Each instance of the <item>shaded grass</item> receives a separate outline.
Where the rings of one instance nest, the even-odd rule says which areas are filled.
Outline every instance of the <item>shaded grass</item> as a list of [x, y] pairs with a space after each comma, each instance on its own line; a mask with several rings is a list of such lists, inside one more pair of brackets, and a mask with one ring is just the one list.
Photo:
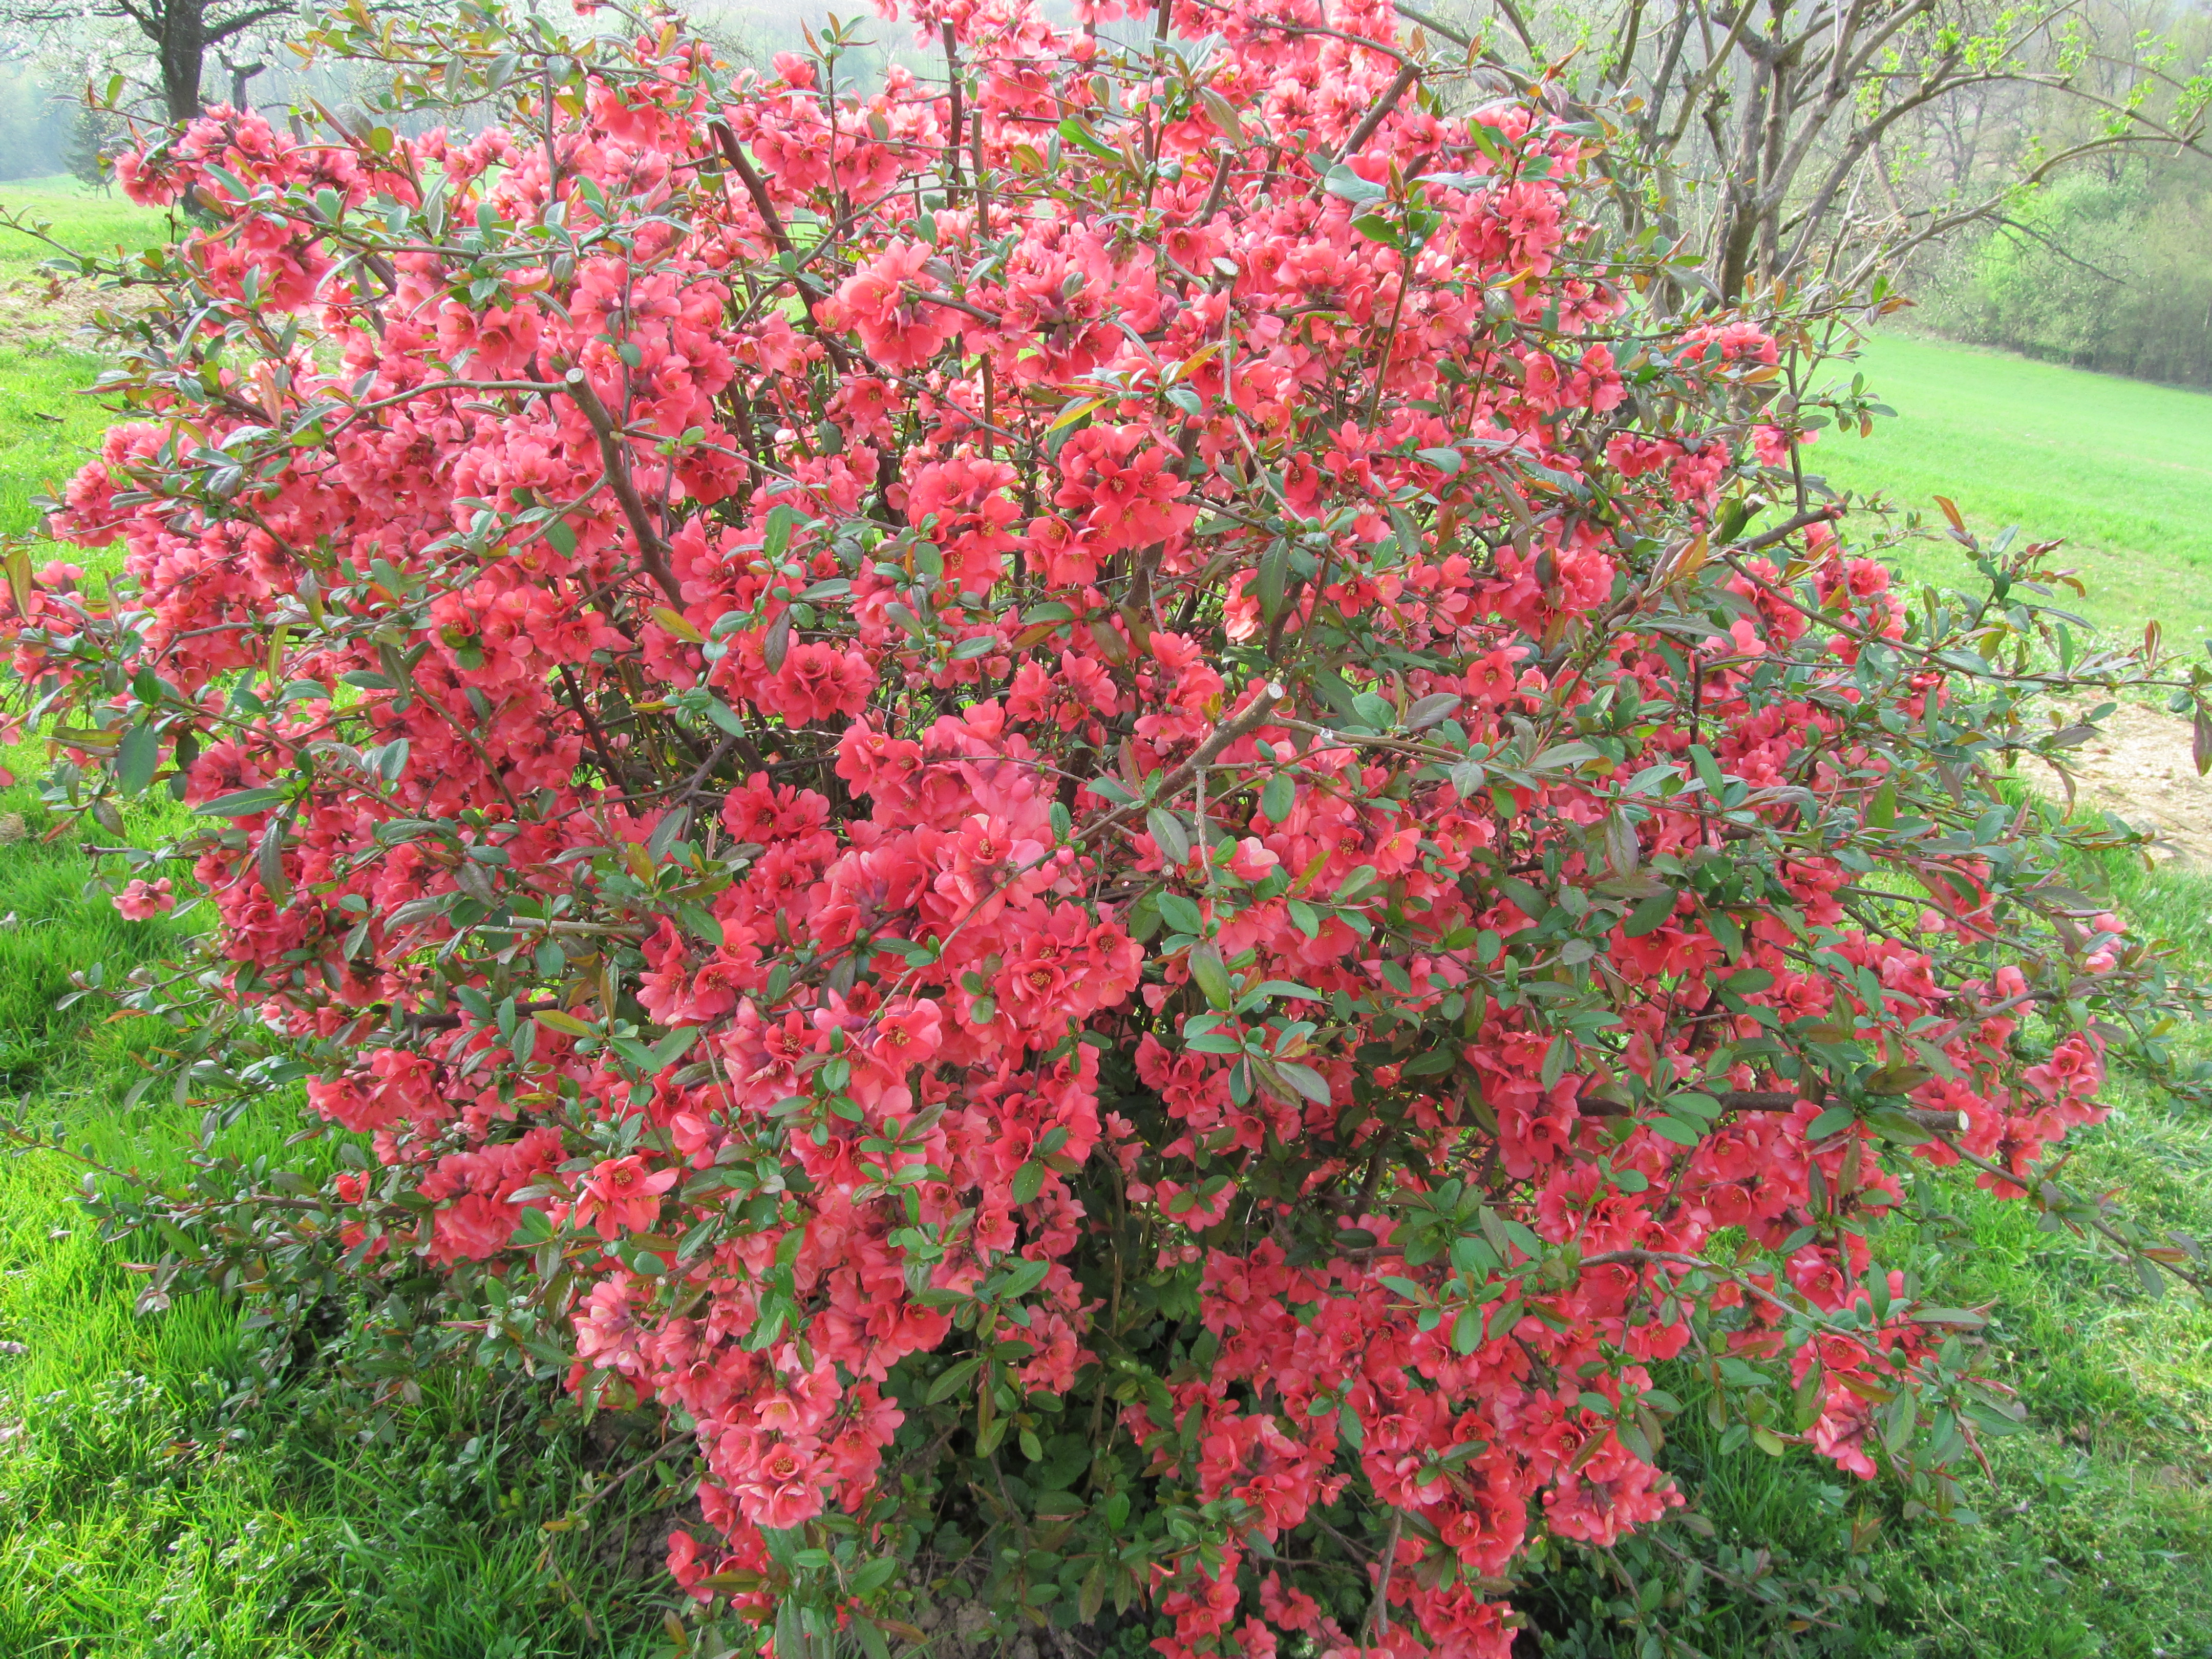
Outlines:
[[[2066, 539], [2060, 563], [2075, 568], [2090, 590], [2081, 611], [2100, 626], [2133, 632], [2154, 616], [2179, 644], [2212, 634], [2212, 395], [2102, 375], [1988, 350], [1896, 335], [1870, 339], [1856, 367], [1897, 418], [1878, 421], [1870, 439], [1827, 431], [1806, 455], [1807, 466], [1838, 490], [1879, 491], [1940, 531], [1946, 525], [1934, 497], [1949, 496], [1978, 534], [2015, 524], [2027, 540]], [[1948, 540], [1916, 545], [1899, 562], [1913, 579], [1956, 581], [1971, 574]]]
[[[629, 1656], [659, 1592], [634, 1569], [665, 1527], [644, 1503], [558, 1540], [550, 1559], [541, 1526], [573, 1505], [592, 1466], [634, 1458], [645, 1422], [598, 1425], [591, 1439], [557, 1416], [552, 1396], [458, 1370], [423, 1378], [423, 1398], [368, 1438], [311, 1363], [269, 1390], [236, 1307], [203, 1295], [151, 1318], [134, 1314], [135, 1277], [71, 1201], [80, 1170], [58, 1154], [12, 1152], [0, 1165], [0, 1654], [218, 1659]], [[19, 919], [0, 932], [0, 1022], [29, 1056], [3, 1088], [36, 1121], [66, 1124], [73, 1144], [157, 1177], [180, 1173], [192, 1121], [174, 1108], [119, 1109], [155, 1027], [102, 1019], [98, 1003], [53, 1009], [70, 971], [102, 961], [112, 975], [174, 952], [184, 940], [178, 923], [130, 924], [83, 886], [89, 871], [73, 850], [40, 841], [40, 811], [20, 788], [0, 796], [0, 810], [25, 812], [32, 836], [0, 845], [0, 912]], [[224, 1137], [222, 1152], [313, 1169], [313, 1150], [283, 1146], [301, 1119], [296, 1091], [260, 1104]], [[227, 1404], [251, 1389], [255, 1403], [240, 1411]]]

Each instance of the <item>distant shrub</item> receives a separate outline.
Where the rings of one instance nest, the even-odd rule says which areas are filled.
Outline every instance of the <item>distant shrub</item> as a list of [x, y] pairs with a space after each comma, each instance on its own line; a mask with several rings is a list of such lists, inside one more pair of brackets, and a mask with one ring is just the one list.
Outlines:
[[2212, 385], [2212, 281], [2199, 252], [2212, 231], [2212, 194], [2197, 157], [2179, 164], [2130, 167], [2114, 177], [2094, 171], [2069, 175], [2016, 206], [2008, 222], [1969, 248], [1947, 254], [1915, 319], [1948, 336], [1993, 344], [2069, 366], [2176, 384]]
[[[1225, 46], [1120, 49], [1016, 7], [921, 17], [953, 64], [950, 95], [897, 69], [866, 93], [840, 77], [847, 40], [734, 76], [666, 19], [580, 44], [488, 11], [420, 33], [323, 37], [400, 65], [402, 94], [494, 107], [477, 137], [284, 131], [222, 109], [119, 168], [136, 200], [194, 203], [209, 223], [138, 270], [165, 292], [104, 386], [125, 416], [54, 514], [58, 534], [125, 554], [112, 603], [67, 567], [13, 566], [15, 665], [68, 755], [55, 794], [112, 824], [115, 800], [166, 780], [209, 827], [179, 845], [217, 919], [194, 978], [125, 993], [175, 1024], [181, 1092], [219, 1101], [290, 1078], [368, 1151], [325, 1188], [258, 1170], [112, 1210], [167, 1231], [154, 1297], [199, 1273], [297, 1309], [334, 1286], [370, 1286], [383, 1388], [441, 1352], [551, 1376], [602, 1406], [653, 1402], [696, 1443], [703, 1520], [670, 1540], [678, 1582], [768, 1627], [779, 1655], [908, 1637], [906, 1565], [964, 1583], [1008, 1626], [1155, 1610], [1159, 1651], [1506, 1652], [1509, 1578], [1533, 1536], [1608, 1546], [1681, 1502], [1657, 1462], [1674, 1398], [1650, 1368], [1680, 1360], [1705, 1375], [1724, 1447], [1798, 1443], [1943, 1510], [1953, 1464], [2013, 1419], [1960, 1336], [1979, 1321], [1870, 1266], [1867, 1230], [1904, 1202], [1911, 1166], [1957, 1165], [2132, 1247], [2147, 1243], [2049, 1181], [2048, 1150], [2096, 1116], [2106, 1056], [2171, 1002], [2157, 958], [2052, 873], [2060, 842], [1994, 795], [2000, 759], [2081, 742], [2032, 718], [2042, 689], [2135, 675], [2125, 657], [2073, 663], [2036, 550], [1978, 559], [1986, 592], [1909, 604], [1794, 483], [1796, 433], [1861, 406], [1790, 396], [1808, 315], [1669, 310], [1667, 252], [1610, 238], [1603, 203], [1633, 172], [1553, 87], [1504, 81], [1462, 109], [1466, 70], [1411, 56], [1373, 8], [1282, 21], [1243, 5], [1162, 14], [1163, 33]], [[142, 854], [125, 903], [161, 906]]]

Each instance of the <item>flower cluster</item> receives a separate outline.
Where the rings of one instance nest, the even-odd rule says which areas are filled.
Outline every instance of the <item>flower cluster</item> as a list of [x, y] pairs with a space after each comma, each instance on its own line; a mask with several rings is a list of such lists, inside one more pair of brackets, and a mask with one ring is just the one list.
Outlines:
[[[1328, 1653], [1504, 1655], [1512, 1565], [1534, 1533], [1605, 1546], [1683, 1501], [1661, 1466], [1668, 1367], [1707, 1376], [1741, 1431], [1942, 1492], [1979, 1412], [1948, 1334], [1868, 1247], [1913, 1157], [2019, 1193], [2051, 1145], [2099, 1114], [2101, 1009], [2139, 963], [2112, 919], [2050, 898], [1978, 770], [1989, 723], [2014, 718], [1814, 507], [1753, 538], [1746, 517], [1788, 491], [1800, 410], [1773, 405], [1789, 319], [1666, 312], [1654, 267], [1595, 228], [1601, 136], [1558, 92], [1407, 55], [1388, 3], [1172, 4], [1160, 22], [1206, 52], [1121, 52], [1020, 0], [938, 9], [913, 11], [948, 74], [854, 89], [840, 52], [734, 75], [672, 27], [576, 47], [483, 87], [507, 115], [474, 137], [284, 131], [222, 108], [119, 169], [135, 200], [198, 204], [118, 392], [127, 413], [53, 516], [58, 535], [125, 553], [112, 604], [58, 578], [16, 592], [8, 629], [23, 681], [88, 713], [67, 743], [86, 788], [172, 784], [211, 829], [178, 850], [212, 908], [216, 996], [306, 1057], [313, 1109], [367, 1149], [330, 1192], [355, 1272], [434, 1264], [479, 1352], [607, 1402], [655, 1401], [696, 1439], [705, 1526], [672, 1540], [677, 1577], [795, 1641], [875, 1614], [878, 1560], [962, 1526], [1030, 1540], [965, 1567], [1004, 1605], [1071, 1620], [1148, 1601], [1165, 1656], [1271, 1652], [1296, 1631]], [[1293, 1534], [1351, 1569], [1358, 1599], [1279, 1563]], [[124, 890], [130, 915], [173, 902], [167, 878]]]

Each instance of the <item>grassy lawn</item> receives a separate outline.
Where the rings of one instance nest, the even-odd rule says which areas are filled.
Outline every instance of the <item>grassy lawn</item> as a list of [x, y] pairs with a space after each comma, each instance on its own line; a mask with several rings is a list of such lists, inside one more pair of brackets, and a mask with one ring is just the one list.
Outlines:
[[[1935, 495], [1948, 495], [1978, 533], [2015, 524], [2027, 539], [2065, 538], [2069, 562], [2090, 588], [2082, 612], [2100, 624], [2132, 632], [2155, 617], [2173, 644], [2193, 655], [2198, 640], [2212, 635], [2212, 395], [2079, 371], [1996, 352], [1894, 335], [1869, 341], [1857, 366], [1898, 418], [1878, 422], [1871, 439], [1826, 432], [1807, 459], [1835, 489], [1879, 493], [1942, 531]], [[1909, 575], [1954, 580], [1960, 556], [1948, 539], [1909, 550], [1901, 562]]]
[[[168, 240], [171, 215], [137, 206], [117, 190], [106, 193], [90, 190], [72, 176], [65, 174], [40, 179], [0, 181], [0, 209], [15, 216], [49, 221], [51, 234], [75, 251], [107, 252], [118, 246], [137, 249]], [[19, 231], [0, 229], [0, 281], [33, 275], [40, 263], [56, 256], [53, 249], [33, 236]]]
[[[562, 1420], [550, 1401], [444, 1375], [383, 1435], [366, 1438], [311, 1362], [265, 1382], [234, 1309], [203, 1299], [138, 1319], [124, 1252], [102, 1243], [70, 1200], [77, 1175], [61, 1158], [4, 1156], [0, 1172], [0, 1656], [214, 1659], [638, 1659], [659, 1650], [658, 1516], [648, 1496], [603, 1506], [586, 1528], [547, 1534], [596, 1471], [635, 1462], [635, 1444]], [[2212, 1313], [2178, 1294], [2157, 1301], [2071, 1236], [2037, 1231], [2032, 1213], [1946, 1178], [1937, 1221], [1881, 1240], [1887, 1259], [1921, 1272], [1936, 1301], [1996, 1306], [1992, 1357], [2030, 1409], [2028, 1430], [1990, 1444], [1991, 1473], [1968, 1475], [1971, 1524], [1906, 1522], [1890, 1489], [1856, 1482], [1807, 1455], [1721, 1457], [1686, 1417], [1668, 1461], [1724, 1544], [1766, 1552], [1786, 1573], [1852, 1586], [1856, 1597], [1784, 1647], [1709, 1579], [1699, 1645], [1717, 1659], [1783, 1654], [1925, 1659], [2212, 1659]], [[1930, 495], [1950, 494], [1976, 522], [2077, 540], [2100, 619], [2211, 630], [2212, 399], [1912, 341], [1885, 338], [1869, 348], [1865, 367], [1900, 417], [1866, 441], [1829, 435], [1814, 454], [1838, 487], [1882, 490], [1935, 518]], [[125, 923], [86, 883], [90, 872], [21, 785], [0, 793], [0, 1094], [98, 1152], [160, 1172], [177, 1170], [185, 1127], [167, 1106], [121, 1107], [151, 1034], [84, 1005], [57, 1011], [70, 972], [102, 961], [112, 975], [177, 951], [191, 922]], [[2212, 1126], [2124, 1079], [2111, 1124], [2087, 1137], [2073, 1176], [2176, 1226], [2212, 1236]], [[31, 528], [30, 497], [64, 479], [102, 422], [69, 392], [91, 373], [91, 360], [52, 345], [0, 346], [0, 530]], [[2212, 879], [2170, 871], [2114, 876], [2114, 898], [2136, 921], [2212, 965]], [[1561, 1656], [1641, 1659], [1636, 1642], [1589, 1607], [1595, 1581], [1569, 1561], [1528, 1587]], [[0, 204], [32, 203], [88, 241], [159, 235], [158, 216], [49, 182], [0, 185]], [[298, 1159], [299, 1099], [271, 1098], [229, 1133], [232, 1149]], [[39, 257], [0, 233], [0, 279]], [[0, 763], [34, 777], [38, 746], [19, 744]], [[1923, 574], [1944, 569], [1940, 546], [1906, 556]]]

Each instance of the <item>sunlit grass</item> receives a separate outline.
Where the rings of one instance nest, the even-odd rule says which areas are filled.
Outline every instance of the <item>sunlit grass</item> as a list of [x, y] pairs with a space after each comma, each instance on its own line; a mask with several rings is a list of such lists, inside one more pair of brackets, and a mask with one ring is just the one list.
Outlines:
[[[1827, 432], [1806, 454], [1807, 465], [1838, 489], [1880, 492], [1941, 531], [1946, 525], [1935, 497], [1948, 496], [1979, 534], [2016, 524], [2024, 540], [2065, 539], [2059, 562], [2076, 568], [2090, 590], [2081, 612], [2101, 625], [2133, 635], [2154, 617], [2185, 650], [2212, 632], [2212, 396], [2081, 371], [1984, 349], [1889, 334], [1869, 342], [1856, 367], [1897, 418], [1878, 421], [1871, 438]], [[1922, 544], [1901, 556], [1901, 567], [1913, 578], [1955, 583], [1972, 574], [1948, 539]]]
[[[46, 234], [71, 252], [112, 255], [118, 247], [131, 252], [170, 240], [173, 221], [170, 214], [134, 204], [118, 189], [105, 193], [90, 190], [70, 174], [0, 182], [0, 207], [14, 217], [48, 221]], [[40, 264], [57, 257], [55, 247], [25, 231], [0, 228], [0, 280], [31, 276]]]

